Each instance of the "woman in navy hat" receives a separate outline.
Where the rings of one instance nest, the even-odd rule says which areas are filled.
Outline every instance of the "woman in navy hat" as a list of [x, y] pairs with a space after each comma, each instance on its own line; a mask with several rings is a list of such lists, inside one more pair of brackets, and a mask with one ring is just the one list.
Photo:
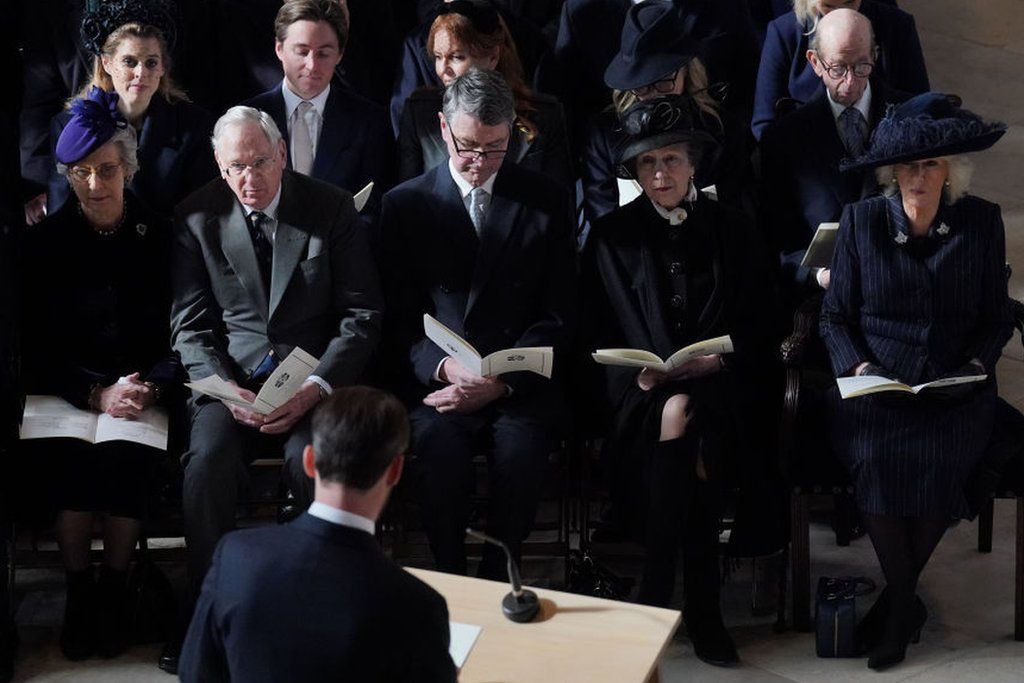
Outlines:
[[[471, 67], [495, 70], [503, 76], [514, 94], [517, 119], [505, 160], [543, 174], [569, 188], [574, 180], [562, 107], [554, 98], [533, 91], [526, 85], [518, 52], [503, 18], [488, 0], [455, 0], [443, 5], [428, 34], [427, 50], [432, 58], [438, 79], [446, 86]], [[438, 114], [441, 108], [443, 89], [425, 88], [415, 92], [406, 100], [399, 127], [399, 180], [408, 180], [447, 160], [448, 152], [440, 132]]]
[[590, 342], [597, 346], [648, 349], [664, 359], [688, 344], [730, 334], [736, 352], [698, 356], [670, 372], [612, 367], [604, 375], [614, 415], [610, 432], [613, 506], [647, 545], [639, 601], [666, 607], [671, 600], [676, 574], [676, 558], [682, 538], [685, 592], [684, 619], [697, 656], [714, 665], [737, 663], [735, 646], [724, 626], [719, 605], [718, 532], [720, 492], [727, 466], [722, 457], [725, 452], [754, 456], [740, 468], [762, 481], [769, 479], [770, 458], [758, 458], [756, 424], [772, 422], [765, 391], [775, 366], [771, 281], [770, 263], [752, 226], [742, 213], [701, 194], [695, 183], [702, 161], [715, 147], [714, 137], [701, 129], [684, 97], [666, 96], [635, 104], [622, 117], [627, 136], [619, 156], [622, 175], [637, 179], [643, 194], [595, 222], [587, 247], [588, 271], [600, 281], [588, 288], [594, 301], [605, 299], [588, 318]]
[[[28, 394], [57, 396], [79, 408], [131, 420], [158, 403], [177, 378], [178, 364], [169, 346], [169, 223], [144, 207], [127, 187], [137, 170], [135, 134], [118, 112], [118, 95], [94, 88], [88, 97], [71, 102], [71, 116], [56, 143], [58, 170], [71, 192], [70, 200], [25, 235], [23, 258], [23, 380]], [[20, 482], [43, 481], [57, 513], [56, 534], [67, 573], [68, 594], [60, 643], [63, 654], [74, 661], [95, 654], [110, 657], [124, 650], [129, 639], [127, 570], [145, 512], [150, 474], [161, 451], [132, 442], [112, 441], [94, 445], [71, 438], [22, 441], [24, 466], [30, 470]], [[97, 521], [103, 526], [104, 558], [96, 578], [90, 563], [91, 534]]]
[[970, 515], [963, 484], [990, 442], [997, 394], [995, 364], [1012, 331], [1005, 273], [1004, 231], [999, 206], [967, 194], [971, 166], [962, 154], [987, 149], [1005, 132], [1005, 125], [988, 123], [960, 107], [958, 98], [929, 92], [893, 107], [879, 123], [864, 155], [843, 165], [843, 170], [876, 168], [885, 195], [847, 205], [841, 219], [829, 286], [821, 312], [821, 330], [836, 376], [877, 375], [914, 385], [944, 378], [986, 375], [985, 381], [924, 391], [916, 396], [880, 394], [842, 400], [835, 389], [829, 399], [834, 448], [853, 476], [858, 506], [888, 584], [857, 630], [870, 667], [880, 669], [903, 660], [908, 642], [916, 638], [927, 612], [916, 592], [919, 576], [950, 522]]
[[[93, 86], [118, 95], [118, 110], [138, 134], [138, 172], [130, 184], [137, 197], [163, 215], [170, 217], [174, 206], [191, 192], [218, 175], [209, 144], [213, 120], [206, 111], [190, 103], [172, 79], [170, 55], [177, 36], [179, 18], [172, 0], [111, 0], [84, 14], [82, 25], [82, 42], [94, 56], [92, 80], [77, 97], [83, 98]], [[57, 210], [69, 196], [67, 182], [58, 174], [52, 174], [48, 188], [47, 207], [50, 212]], [[54, 118], [51, 134], [55, 141], [72, 115], [66, 110]]]
[[605, 70], [605, 84], [614, 90], [614, 106], [596, 115], [587, 130], [581, 171], [586, 217], [592, 222], [620, 204], [620, 183], [616, 176], [616, 158], [625, 136], [618, 116], [636, 102], [666, 95], [683, 95], [702, 127], [713, 133], [717, 143], [713, 158], [706, 158], [695, 181], [699, 189], [715, 184], [718, 199], [752, 213], [754, 180], [750, 157], [753, 141], [745, 124], [723, 109], [712, 95], [704, 65], [697, 55], [701, 44], [690, 32], [690, 27], [670, 2], [648, 1], [632, 6], [627, 13], [621, 36], [621, 49]]

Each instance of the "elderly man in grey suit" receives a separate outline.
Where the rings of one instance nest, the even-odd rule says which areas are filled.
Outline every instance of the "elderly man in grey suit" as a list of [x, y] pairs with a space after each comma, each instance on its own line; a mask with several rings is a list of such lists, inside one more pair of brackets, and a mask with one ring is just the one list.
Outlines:
[[172, 263], [173, 288], [172, 341], [193, 381], [215, 374], [237, 385], [242, 396], [251, 400], [274, 363], [298, 347], [320, 359], [312, 375], [289, 401], [267, 415], [203, 396], [193, 397], [190, 446], [186, 454], [183, 500], [186, 539], [189, 550], [189, 578], [194, 592], [200, 585], [219, 538], [234, 526], [235, 509], [247, 462], [268, 452], [284, 453], [287, 479], [298, 504], [304, 507], [312, 500], [312, 483], [302, 469], [302, 449], [310, 442], [309, 411], [336, 387], [353, 384], [363, 373], [379, 339], [382, 299], [367, 236], [348, 192], [285, 169], [285, 143], [271, 116], [254, 108], [240, 106], [229, 109], [217, 122], [213, 136], [214, 155], [222, 175], [191, 195], [177, 207]]

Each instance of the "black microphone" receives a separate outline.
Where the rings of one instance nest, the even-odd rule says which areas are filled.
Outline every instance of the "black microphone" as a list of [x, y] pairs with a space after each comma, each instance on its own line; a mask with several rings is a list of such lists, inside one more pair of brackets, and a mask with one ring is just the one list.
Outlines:
[[532, 621], [539, 612], [540, 605], [536, 594], [532, 591], [523, 589], [519, 573], [510, 552], [505, 543], [499, 540], [467, 527], [466, 533], [473, 537], [501, 548], [506, 555], [508, 573], [512, 591], [502, 599], [502, 610], [505, 617], [517, 623], [526, 623]]

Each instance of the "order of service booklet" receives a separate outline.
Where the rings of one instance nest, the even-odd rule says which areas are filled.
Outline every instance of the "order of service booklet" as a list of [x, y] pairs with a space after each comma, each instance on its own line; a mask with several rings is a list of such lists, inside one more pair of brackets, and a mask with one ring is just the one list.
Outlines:
[[917, 385], [911, 386], [886, 377], [867, 375], [836, 378], [841, 397], [845, 399], [883, 392], [892, 391], [915, 394], [932, 389], [985, 381], [989, 375], [979, 375], [943, 378]]
[[829, 268], [832, 262], [839, 226], [838, 222], [822, 222], [818, 227], [807, 249], [801, 262], [801, 267], [812, 268]]
[[730, 335], [726, 335], [695, 343], [687, 346], [675, 352], [667, 359], [662, 359], [654, 353], [645, 350], [635, 349], [599, 349], [592, 353], [592, 357], [598, 364], [617, 366], [646, 368], [663, 372], [668, 372], [696, 357], [706, 355], [731, 353], [734, 349]]
[[120, 440], [133, 442], [163, 450], [167, 450], [168, 432], [168, 414], [160, 407], [148, 407], [135, 419], [113, 417], [108, 414], [79, 409], [58, 396], [38, 395], [27, 395], [20, 434], [22, 440], [49, 438], [75, 438], [95, 444], [103, 442]]
[[530, 371], [550, 379], [552, 373], [553, 359], [553, 347], [524, 347], [501, 350], [482, 357], [476, 349], [460, 336], [428, 314], [424, 314], [423, 319], [424, 331], [427, 337], [467, 369], [483, 377], [491, 377], [514, 371]]
[[264, 383], [260, 391], [252, 402], [247, 401], [238, 394], [238, 388], [218, 376], [214, 375], [192, 382], [185, 383], [186, 386], [202, 394], [227, 402], [242, 406], [264, 414], [269, 414], [289, 400], [297, 392], [319, 364], [319, 360], [296, 346], [292, 351], [277, 367]]

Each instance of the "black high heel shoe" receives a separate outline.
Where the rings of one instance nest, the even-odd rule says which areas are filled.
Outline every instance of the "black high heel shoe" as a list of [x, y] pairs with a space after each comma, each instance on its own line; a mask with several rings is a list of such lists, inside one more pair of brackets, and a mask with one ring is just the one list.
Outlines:
[[[872, 606], [856, 628], [855, 637], [858, 654], [863, 656], [869, 653], [879, 642], [883, 633], [889, 609], [889, 596], [885, 587]], [[919, 597], [914, 595], [911, 611], [913, 623], [920, 620], [917, 630], [918, 638], [909, 641], [913, 643], [919, 642], [919, 631], [927, 617], [927, 610]]]
[[909, 643], [918, 643], [920, 639], [920, 632], [927, 618], [927, 609], [916, 595], [902, 605], [895, 604], [890, 600], [889, 611], [881, 637], [871, 650], [868, 661], [868, 667], [875, 670], [882, 670], [905, 660], [906, 649]]

